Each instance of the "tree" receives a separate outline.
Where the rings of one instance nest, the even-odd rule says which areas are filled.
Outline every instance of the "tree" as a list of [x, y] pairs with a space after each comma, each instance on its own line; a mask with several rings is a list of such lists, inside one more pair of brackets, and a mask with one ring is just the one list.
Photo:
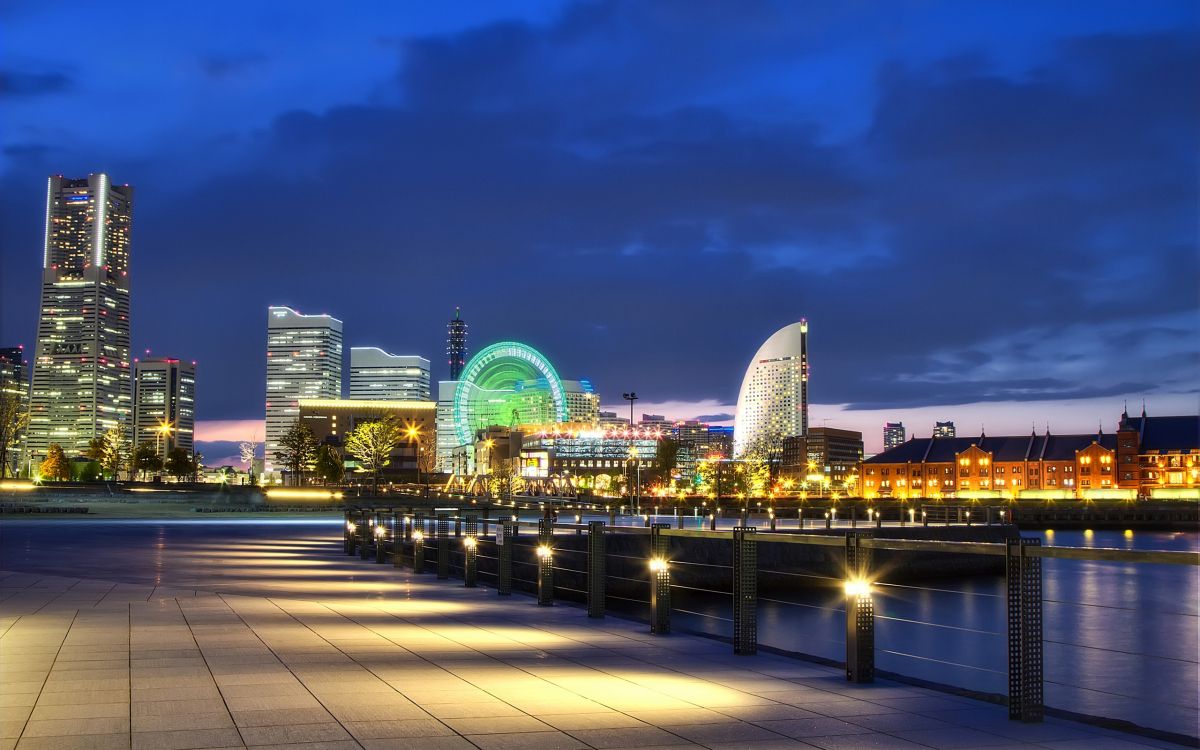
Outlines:
[[127, 464], [130, 447], [123, 428], [115, 427], [106, 431], [100, 439], [98, 455], [94, 456], [88, 455], [99, 462], [102, 470], [105, 475], [116, 479], [121, 467]]
[[103, 436], [90, 438], [89, 444], [83, 455], [90, 460], [98, 462], [103, 458], [104, 442]]
[[239, 443], [239, 449], [241, 461], [246, 464], [246, 468], [249, 475], [251, 484], [256, 483], [257, 479], [254, 470], [254, 461], [257, 456], [259, 443], [255, 441], [243, 441]]
[[141, 473], [143, 480], [147, 473], [160, 471], [164, 466], [154, 443], [147, 441], [143, 441], [130, 453], [130, 471], [131, 477]]
[[70, 480], [71, 474], [71, 468], [61, 444], [53, 443], [48, 448], [47, 455], [40, 467], [40, 473], [43, 479], [62, 481]]
[[279, 449], [275, 454], [275, 458], [295, 477], [297, 485], [302, 482], [303, 472], [311, 466], [315, 458], [318, 442], [314, 434], [308, 426], [303, 424], [298, 418], [290, 429], [279, 439]]
[[315, 470], [318, 476], [328, 483], [338, 484], [344, 479], [345, 471], [343, 454], [335, 447], [328, 444], [323, 444], [318, 447], [315, 462]]
[[665, 437], [658, 440], [655, 462], [655, 470], [664, 486], [669, 485], [678, 463], [679, 442], [673, 438]]
[[514, 491], [518, 491], [518, 484], [523, 484], [515, 474], [511, 460], [504, 459], [492, 465], [492, 472], [489, 476], [489, 489], [493, 496], [500, 499], [508, 499]]
[[[0, 391], [0, 479], [4, 478], [8, 469], [10, 452], [15, 454], [20, 434], [27, 422], [28, 416], [26, 410], [22, 408], [22, 400], [19, 393], [8, 391]], [[15, 463], [20, 458], [13, 458]]]
[[173, 476], [179, 481], [193, 473], [196, 468], [188, 451], [182, 447], [176, 446], [170, 450], [165, 463], [165, 468], [167, 472]]
[[372, 474], [373, 494], [377, 492], [379, 471], [389, 465], [394, 451], [403, 439], [403, 431], [393, 417], [389, 416], [381, 420], [360, 423], [346, 436], [345, 445], [346, 451], [357, 459], [363, 470]]
[[427, 429], [420, 432], [417, 448], [418, 452], [417, 457], [417, 463], [418, 471], [426, 477], [426, 481], [428, 481], [428, 476], [433, 473], [436, 467], [436, 436], [432, 429]]

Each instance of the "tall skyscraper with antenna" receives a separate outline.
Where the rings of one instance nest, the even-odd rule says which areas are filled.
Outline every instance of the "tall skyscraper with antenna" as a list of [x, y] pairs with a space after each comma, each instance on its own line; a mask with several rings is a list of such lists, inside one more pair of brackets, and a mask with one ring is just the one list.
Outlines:
[[456, 307], [455, 316], [449, 321], [448, 328], [447, 352], [449, 368], [449, 380], [454, 381], [458, 380], [465, 365], [467, 354], [467, 323], [461, 319], [460, 307]]

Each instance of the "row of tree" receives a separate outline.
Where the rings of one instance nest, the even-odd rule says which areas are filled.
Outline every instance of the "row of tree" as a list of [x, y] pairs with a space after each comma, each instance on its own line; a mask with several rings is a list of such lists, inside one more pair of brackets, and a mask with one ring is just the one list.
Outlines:
[[377, 491], [380, 472], [391, 464], [393, 454], [402, 443], [409, 442], [415, 444], [418, 472], [428, 474], [434, 469], [435, 449], [434, 437], [429, 430], [422, 431], [414, 425], [402, 425], [398, 419], [390, 415], [382, 419], [361, 422], [344, 437], [344, 453], [335, 446], [320, 442], [308, 426], [297, 420], [280, 439], [274, 458], [298, 483], [302, 483], [306, 473], [311, 472], [327, 483], [338, 484], [344, 480], [346, 456], [352, 457], [358, 465], [358, 470], [371, 475], [373, 491]]
[[[199, 464], [199, 455], [194, 459], [190, 453], [181, 447], [174, 447], [163, 458], [154, 444], [147, 441], [132, 447], [122, 428], [114, 427], [105, 432], [102, 436], [93, 438], [82, 455], [97, 466], [101, 477], [116, 479], [123, 470], [130, 478], [143, 477], [163, 471], [180, 480], [194, 476]], [[64, 481], [72, 479], [72, 464], [61, 445], [54, 443], [49, 446], [47, 454], [40, 467], [40, 475], [43, 480]]]

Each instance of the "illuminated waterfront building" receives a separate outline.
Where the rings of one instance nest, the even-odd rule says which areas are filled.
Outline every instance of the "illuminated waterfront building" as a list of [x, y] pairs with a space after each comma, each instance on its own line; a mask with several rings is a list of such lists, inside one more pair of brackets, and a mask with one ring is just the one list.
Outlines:
[[840, 492], [846, 491], [856, 478], [864, 453], [862, 432], [826, 427], [810, 428], [807, 436], [795, 436], [784, 439], [780, 469], [781, 476]]
[[643, 473], [655, 468], [658, 442], [663, 437], [661, 432], [636, 429], [602, 429], [593, 424], [567, 423], [559, 424], [520, 426], [520, 475], [529, 480], [553, 480], [549, 484], [568, 485], [577, 489], [584, 488], [600, 492], [615, 491], [627, 475], [640, 469]]
[[192, 454], [194, 447], [195, 402], [196, 389], [195, 363], [168, 358], [153, 358], [136, 361], [134, 367], [134, 427], [132, 441], [134, 445], [145, 443], [155, 446], [164, 457], [176, 446]]
[[[26, 414], [28, 410], [29, 386], [27, 375], [27, 363], [24, 358], [24, 350], [22, 346], [0, 348], [0, 393], [14, 400], [19, 414]], [[0, 477], [18, 475], [24, 463], [22, 459], [25, 439], [25, 431], [21, 430], [10, 440], [4, 460], [5, 468]]]
[[279, 439], [292, 427], [299, 415], [299, 399], [337, 399], [341, 397], [342, 355], [342, 321], [327, 315], [304, 315], [288, 307], [272, 306], [268, 311], [266, 410], [266, 436], [265, 457], [269, 471], [279, 448]]
[[350, 472], [358, 467], [358, 460], [344, 450], [345, 436], [361, 423], [381, 420], [391, 416], [402, 428], [402, 439], [391, 453], [391, 463], [380, 472], [380, 478], [412, 480], [416, 478], [419, 454], [425, 450], [432, 450], [435, 425], [436, 403], [429, 401], [398, 401], [345, 399], [333, 398], [329, 399], [300, 399], [297, 404], [299, 416], [302, 423], [310, 428], [319, 442], [333, 446], [342, 451], [350, 480]]
[[132, 390], [130, 367], [130, 249], [133, 189], [127, 185], [113, 185], [106, 174], [93, 174], [85, 178], [49, 177], [47, 189], [40, 311], [33, 369], [28, 436], [29, 463], [36, 466], [45, 458], [49, 445], [59, 443], [70, 455], [85, 452], [91, 439], [116, 426], [127, 427], [131, 418]]
[[933, 435], [936, 438], [956, 437], [956, 429], [954, 421], [939, 422], [941, 421], [935, 423]]
[[351, 347], [350, 352], [350, 373], [349, 396], [353, 400], [429, 401], [430, 397], [430, 361], [420, 356], [391, 355], [378, 347]]
[[465, 365], [467, 353], [467, 323], [461, 319], [460, 308], [456, 307], [455, 316], [448, 323], [447, 353], [449, 370], [449, 380], [454, 381], [458, 380]]
[[599, 423], [600, 413], [599, 407], [600, 399], [589, 380], [583, 379], [581, 380], [564, 380], [563, 385], [568, 414], [567, 421], [595, 425]]
[[893, 423], [889, 422], [884, 424], [883, 433], [884, 449], [889, 450], [903, 444], [906, 439], [906, 429], [902, 422]]
[[706, 459], [715, 457], [722, 458], [731, 458], [733, 449], [733, 428], [725, 426], [713, 426], [697, 420], [686, 420], [675, 423], [672, 428], [671, 435], [678, 443], [678, 450], [676, 460], [678, 471], [684, 481], [689, 481], [694, 476], [697, 464]]
[[735, 451], [739, 454], [762, 440], [774, 442], [790, 436], [806, 434], [808, 427], [808, 391], [809, 369], [807, 349], [808, 323], [804, 319], [777, 331], [762, 344], [745, 372], [738, 398], [734, 434]]
[[994, 437], [914, 438], [863, 461], [861, 475], [865, 497], [923, 497], [1061, 499], [1133, 499], [1137, 497], [1200, 499], [1200, 416], [1139, 417], [1122, 415], [1117, 433], [1054, 435], [1050, 433]]

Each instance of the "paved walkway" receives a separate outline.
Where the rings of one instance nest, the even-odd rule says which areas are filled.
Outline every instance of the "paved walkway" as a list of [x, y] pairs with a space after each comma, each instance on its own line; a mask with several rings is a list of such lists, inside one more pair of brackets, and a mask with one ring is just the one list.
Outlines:
[[687, 635], [651, 636], [644, 625], [616, 619], [589, 620], [577, 606], [539, 607], [528, 596], [497, 597], [493, 589], [477, 589], [330, 554], [311, 558], [311, 567], [390, 578], [392, 589], [382, 599], [369, 585], [352, 597], [314, 584], [308, 597], [290, 587], [285, 595], [251, 595], [111, 581], [0, 571], [0, 749], [173, 749], [241, 747], [413, 749], [702, 748], [940, 748], [1046, 748], [1092, 750], [1177, 746], [1057, 720], [1034, 726], [1009, 722], [1004, 708], [884, 681], [870, 686], [850, 686], [839, 671], [773, 655], [734, 658], [726, 644]]

